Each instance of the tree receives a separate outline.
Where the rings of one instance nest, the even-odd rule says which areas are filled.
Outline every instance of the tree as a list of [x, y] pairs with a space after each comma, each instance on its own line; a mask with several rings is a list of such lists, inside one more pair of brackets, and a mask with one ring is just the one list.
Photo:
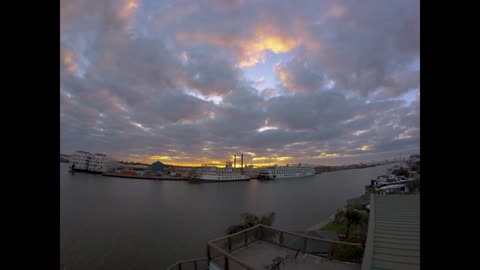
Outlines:
[[393, 174], [397, 176], [402, 176], [409, 177], [409, 170], [406, 168], [403, 167], [392, 171], [392, 175]]
[[345, 216], [347, 223], [346, 239], [348, 239], [349, 238], [350, 230], [353, 224], [354, 225], [358, 225], [362, 219], [362, 215], [357, 211], [354, 209], [349, 207], [349, 208], [346, 209]]
[[415, 191], [420, 189], [420, 185], [418, 180], [413, 180], [415, 181], [411, 181], [406, 184], [407, 188], [408, 188], [409, 192], [415, 192]]
[[275, 219], [275, 212], [271, 212], [267, 214], [262, 216], [258, 216], [254, 214], [250, 213], [246, 212], [248, 213], [243, 213], [241, 216], [243, 220], [242, 224], [233, 225], [228, 228], [226, 232], [228, 234], [232, 234], [260, 224], [262, 224], [267, 226], [271, 226], [273, 223]]

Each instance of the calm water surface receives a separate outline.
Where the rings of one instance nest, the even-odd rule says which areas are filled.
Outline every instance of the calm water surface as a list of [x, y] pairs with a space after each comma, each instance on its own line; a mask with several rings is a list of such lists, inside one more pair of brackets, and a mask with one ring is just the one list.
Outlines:
[[247, 211], [262, 214], [272, 211], [277, 212], [274, 227], [287, 230], [301, 231], [328, 218], [338, 208], [344, 206], [346, 200], [361, 195], [370, 179], [384, 173], [389, 165], [360, 169], [331, 172], [303, 178], [279, 180], [274, 182], [262, 182], [255, 180], [247, 182], [197, 184], [184, 181], [164, 181], [106, 177], [99, 175], [80, 173], [70, 174], [67, 163], [60, 163], [61, 263], [65, 264], [68, 270], [89, 269], [93, 270], [104, 269], [164, 269], [179, 260], [206, 257], [206, 241], [223, 236], [227, 227], [240, 222], [240, 214]]

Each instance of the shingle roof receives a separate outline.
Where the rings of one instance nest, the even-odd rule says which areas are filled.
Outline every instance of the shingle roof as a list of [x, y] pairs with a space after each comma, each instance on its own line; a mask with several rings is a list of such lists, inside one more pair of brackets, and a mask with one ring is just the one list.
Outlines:
[[384, 195], [376, 194], [372, 194], [371, 201], [372, 208], [370, 214], [367, 243], [362, 264], [362, 270], [367, 269], [420, 269], [420, 195], [416, 194], [390, 194]]

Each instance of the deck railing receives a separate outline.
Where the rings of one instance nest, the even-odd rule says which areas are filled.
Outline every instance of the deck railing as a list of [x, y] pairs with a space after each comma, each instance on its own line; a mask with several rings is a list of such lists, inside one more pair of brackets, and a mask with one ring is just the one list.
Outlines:
[[207, 254], [208, 264], [212, 263], [220, 269], [229, 270], [231, 264], [235, 264], [246, 270], [256, 270], [254, 267], [234, 256], [231, 252], [244, 247], [260, 240], [265, 241], [283, 247], [291, 249], [295, 251], [299, 250], [302, 254], [310, 254], [336, 260], [357, 263], [361, 263], [363, 255], [364, 248], [362, 244], [356, 243], [344, 242], [327, 239], [291, 232], [281, 230], [260, 224], [242, 231], [219, 238], [208, 242], [207, 247]]
[[198, 258], [200, 259], [195, 259], [182, 261], [178, 262], [171, 266], [166, 269], [168, 270], [206, 270], [209, 268], [208, 265], [208, 259], [206, 258]]

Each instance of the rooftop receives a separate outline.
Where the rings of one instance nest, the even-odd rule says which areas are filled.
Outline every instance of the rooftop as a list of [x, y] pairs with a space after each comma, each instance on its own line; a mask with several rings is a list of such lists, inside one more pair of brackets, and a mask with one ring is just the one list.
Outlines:
[[363, 260], [362, 269], [398, 269], [413, 270], [420, 269], [420, 195], [412, 194], [392, 194], [388, 195], [372, 194], [367, 242]]

